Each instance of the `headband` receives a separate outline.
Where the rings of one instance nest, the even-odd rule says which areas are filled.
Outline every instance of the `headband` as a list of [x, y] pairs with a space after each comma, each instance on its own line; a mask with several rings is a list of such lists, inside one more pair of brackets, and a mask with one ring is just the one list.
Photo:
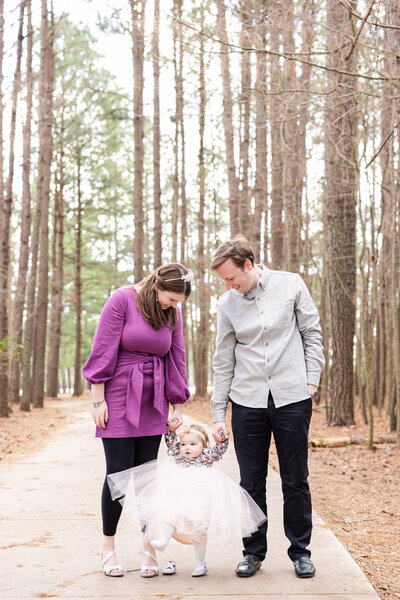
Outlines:
[[207, 443], [205, 435], [200, 431], [196, 429], [192, 429], [189, 425], [186, 425], [182, 424], [177, 428], [176, 433], [179, 438], [181, 438], [185, 435], [189, 433], [194, 433], [198, 435], [206, 443]]

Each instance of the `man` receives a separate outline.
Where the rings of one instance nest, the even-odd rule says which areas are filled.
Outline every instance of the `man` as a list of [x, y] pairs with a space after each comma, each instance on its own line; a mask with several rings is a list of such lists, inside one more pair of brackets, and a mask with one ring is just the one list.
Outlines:
[[[308, 432], [312, 409], [312, 397], [316, 397], [324, 360], [321, 331], [318, 312], [303, 281], [298, 274], [271, 270], [254, 262], [254, 253], [245, 237], [240, 235], [224, 243], [216, 250], [211, 267], [224, 282], [227, 290], [218, 303], [217, 340], [213, 364], [215, 377], [211, 403], [214, 425], [212, 434], [217, 443], [228, 436], [225, 419], [228, 400], [232, 402], [232, 426], [235, 450], [240, 470], [241, 484], [266, 514], [266, 481], [271, 433], [274, 437], [280, 466], [284, 504], [284, 525], [285, 533], [290, 542], [288, 553], [298, 577], [314, 577], [315, 570], [308, 547], [312, 531], [311, 500], [307, 479]], [[251, 537], [243, 538], [244, 558], [236, 567], [236, 574], [242, 578], [255, 575], [265, 557], [267, 547], [265, 522]]]

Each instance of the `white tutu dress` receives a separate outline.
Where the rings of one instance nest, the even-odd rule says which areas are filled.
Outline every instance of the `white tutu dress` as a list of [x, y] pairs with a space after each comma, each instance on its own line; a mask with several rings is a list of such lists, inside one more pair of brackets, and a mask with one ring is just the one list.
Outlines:
[[[165, 437], [169, 454], [175, 457], [175, 461], [152, 461], [124, 471], [108, 475], [108, 482], [113, 500], [118, 499], [127, 508], [126, 501], [134, 494], [139, 517], [149, 539], [158, 539], [161, 524], [169, 522], [175, 529], [174, 538], [183, 543], [217, 541], [221, 543], [238, 540], [255, 532], [260, 524], [266, 521], [266, 517], [248, 493], [217, 467], [211, 468], [215, 462], [221, 459], [228, 446], [228, 440], [221, 445], [205, 448], [197, 458], [182, 457], [179, 451], [179, 440], [174, 432], [168, 432]], [[129, 484], [133, 474], [133, 485]]]

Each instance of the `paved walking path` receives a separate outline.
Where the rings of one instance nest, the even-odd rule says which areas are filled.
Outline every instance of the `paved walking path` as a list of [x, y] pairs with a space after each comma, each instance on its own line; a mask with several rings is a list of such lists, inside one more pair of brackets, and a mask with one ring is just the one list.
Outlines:
[[[241, 556], [241, 543], [223, 547], [209, 547], [206, 557], [209, 571], [207, 576], [195, 579], [190, 576], [193, 565], [193, 549], [172, 541], [167, 550], [159, 554], [160, 567], [169, 559], [176, 559], [178, 566], [178, 574], [147, 579], [140, 578], [140, 538], [136, 527], [126, 515], [122, 517], [118, 541], [118, 556], [128, 572], [123, 578], [106, 578], [99, 569], [100, 529], [99, 498], [103, 475], [103, 456], [100, 442], [93, 437], [93, 429], [88, 415], [78, 404], [75, 424], [67, 425], [39, 451], [10, 466], [0, 464], [0, 600], [46, 597], [82, 599], [97, 598], [105, 600], [130, 598], [140, 600], [168, 598], [194, 600], [245, 600], [250, 598], [272, 600], [287, 598], [293, 600], [378, 600], [372, 586], [354, 561], [320, 518], [315, 514], [313, 538], [311, 548], [318, 574], [312, 579], [301, 580], [295, 577], [292, 565], [286, 554], [287, 543], [282, 526], [282, 502], [279, 477], [271, 472], [268, 481], [269, 530], [269, 553], [260, 570], [252, 579], [241, 579], [235, 576], [234, 568]], [[238, 478], [234, 453], [231, 447], [220, 464], [234, 479]]]

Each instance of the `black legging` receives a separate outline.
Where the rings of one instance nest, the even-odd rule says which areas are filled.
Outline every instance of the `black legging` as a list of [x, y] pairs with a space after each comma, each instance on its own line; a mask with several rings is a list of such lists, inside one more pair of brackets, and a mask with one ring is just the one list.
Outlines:
[[107, 536], [114, 536], [116, 532], [119, 519], [122, 511], [122, 507], [118, 499], [113, 501], [110, 492], [107, 480], [107, 475], [140, 465], [157, 458], [162, 435], [155, 435], [153, 436], [122, 438], [102, 438], [106, 461], [106, 476], [103, 486], [101, 503], [103, 524], [103, 534]]

